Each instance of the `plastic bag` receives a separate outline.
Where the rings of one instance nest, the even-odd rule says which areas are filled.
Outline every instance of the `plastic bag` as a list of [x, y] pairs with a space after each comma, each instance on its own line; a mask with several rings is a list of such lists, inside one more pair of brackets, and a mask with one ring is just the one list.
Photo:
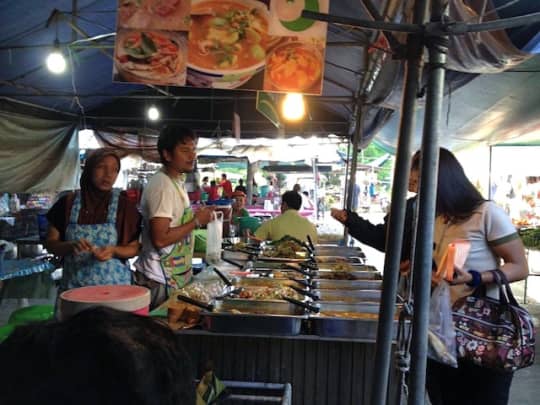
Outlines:
[[221, 256], [223, 224], [223, 213], [219, 211], [215, 211], [213, 214], [214, 218], [207, 226], [207, 233], [206, 256], [206, 261], [209, 263], [216, 263], [220, 261]]
[[432, 293], [430, 301], [430, 311], [428, 331], [428, 357], [434, 360], [452, 367], [457, 367], [456, 335], [453, 322], [450, 298], [450, 291], [449, 284], [443, 280], [435, 288]]

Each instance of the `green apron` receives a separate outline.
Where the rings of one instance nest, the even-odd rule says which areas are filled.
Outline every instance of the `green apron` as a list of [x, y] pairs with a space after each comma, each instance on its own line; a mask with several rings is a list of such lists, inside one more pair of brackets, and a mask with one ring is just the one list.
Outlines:
[[[167, 290], [171, 289], [175, 290], [183, 287], [190, 282], [193, 276], [192, 267], [192, 260], [194, 248], [194, 239], [190, 233], [181, 241], [175, 243], [171, 251], [166, 254], [160, 256], [160, 263], [166, 280]], [[193, 220], [194, 216], [193, 211], [189, 205], [189, 200], [185, 194], [180, 189], [177, 183], [171, 177], [171, 181], [186, 204], [186, 207], [178, 225], [183, 225]]]

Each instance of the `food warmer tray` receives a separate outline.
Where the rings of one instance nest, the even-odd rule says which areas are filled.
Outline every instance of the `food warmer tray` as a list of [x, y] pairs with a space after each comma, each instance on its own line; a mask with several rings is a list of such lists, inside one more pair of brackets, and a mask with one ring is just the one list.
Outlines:
[[318, 264], [321, 265], [328, 263], [336, 264], [337, 263], [351, 263], [364, 264], [365, 258], [357, 255], [355, 256], [351, 256], [329, 255], [321, 255], [319, 256], [315, 256], [315, 259]]
[[312, 288], [317, 289], [349, 290], [382, 290], [382, 280], [336, 280], [316, 279], [312, 279], [311, 284]]
[[318, 297], [318, 300], [322, 301], [339, 302], [351, 303], [372, 302], [379, 302], [381, 298], [381, 290], [329, 290], [321, 289], [319, 290], [313, 290], [314, 295]]
[[362, 257], [365, 255], [359, 247], [330, 246], [323, 246], [315, 245], [314, 256], [353, 256]]
[[381, 274], [377, 272], [371, 271], [347, 271], [325, 270], [320, 270], [314, 273], [314, 278], [318, 279], [329, 280], [347, 281], [366, 280], [381, 280], [382, 278]]
[[[311, 333], [323, 337], [330, 337], [347, 338], [375, 340], [377, 335], [379, 304], [370, 304], [366, 303], [358, 304], [330, 303], [321, 302], [317, 304], [321, 311], [317, 314], [309, 314], [309, 320]], [[372, 316], [372, 319], [366, 319], [351, 317], [347, 317], [347, 313], [358, 314], [368, 314]], [[324, 315], [326, 311], [339, 312], [345, 313], [343, 317], [329, 316]], [[393, 338], [395, 338], [397, 333], [397, 319], [393, 324]]]
[[295, 281], [294, 279], [284, 278], [278, 278], [260, 277], [256, 278], [240, 277], [236, 277], [231, 280], [235, 287], [278, 287], [291, 286], [298, 287], [305, 284], [301, 281]]

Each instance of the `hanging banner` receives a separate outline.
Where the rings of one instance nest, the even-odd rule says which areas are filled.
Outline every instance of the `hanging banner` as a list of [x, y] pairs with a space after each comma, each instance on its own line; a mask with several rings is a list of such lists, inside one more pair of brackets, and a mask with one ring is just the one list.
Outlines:
[[278, 128], [281, 126], [280, 117], [277, 106], [277, 94], [268, 93], [263, 91], [258, 91], [256, 101], [256, 109]]
[[303, 8], [327, 14], [330, 0], [167, 0], [119, 0], [113, 74], [114, 81], [164, 85], [228, 89], [262, 90], [274, 92], [294, 92], [320, 95], [322, 90], [327, 23], [301, 18]]

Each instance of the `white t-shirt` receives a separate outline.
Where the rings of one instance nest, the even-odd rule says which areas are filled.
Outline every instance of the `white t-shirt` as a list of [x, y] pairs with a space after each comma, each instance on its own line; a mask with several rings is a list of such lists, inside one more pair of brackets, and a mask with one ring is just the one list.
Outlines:
[[[438, 266], [449, 243], [459, 239], [470, 241], [470, 250], [464, 265], [464, 270], [474, 270], [482, 272], [500, 268], [500, 259], [495, 255], [490, 247], [504, 243], [519, 237], [515, 227], [503, 209], [490, 200], [479, 206], [468, 220], [456, 224], [444, 223], [444, 219], [440, 216], [436, 218], [434, 234], [434, 251], [433, 255], [436, 265]], [[473, 290], [465, 285], [451, 286], [453, 298], [470, 294]], [[490, 296], [499, 296], [491, 292], [495, 289], [491, 288], [487, 290]]]
[[[157, 171], [150, 180], [144, 190], [141, 201], [141, 206], [143, 221], [141, 236], [142, 242], [142, 248], [138, 258], [134, 265], [136, 269], [147, 277], [160, 283], [165, 284], [165, 280], [162, 269], [160, 265], [160, 254], [155, 248], [152, 242], [150, 234], [150, 220], [156, 217], [171, 218], [170, 228], [180, 225], [185, 209], [189, 207], [189, 199], [184, 187], [184, 182], [180, 177], [173, 180], [178, 184], [178, 188], [174, 185], [171, 178], [162, 171]], [[165, 254], [171, 251], [173, 245], [160, 249], [161, 254]]]

